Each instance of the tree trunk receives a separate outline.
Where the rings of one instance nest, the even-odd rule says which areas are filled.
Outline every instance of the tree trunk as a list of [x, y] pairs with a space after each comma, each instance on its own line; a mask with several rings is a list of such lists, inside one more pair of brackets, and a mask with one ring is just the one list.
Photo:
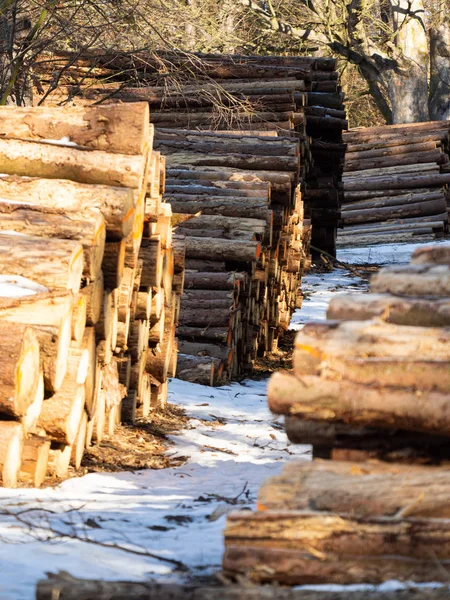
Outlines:
[[450, 22], [444, 20], [438, 27], [430, 29], [430, 87], [429, 106], [430, 118], [434, 120], [446, 120], [450, 119]]
[[270, 409], [276, 414], [295, 415], [299, 418], [307, 420], [352, 423], [360, 425], [378, 427], [382, 429], [402, 429], [440, 435], [450, 438], [449, 397], [447, 393], [431, 392], [423, 393], [405, 388], [391, 387], [377, 387], [345, 381], [331, 380], [311, 375], [297, 376], [284, 372], [278, 372], [269, 380], [268, 399]]

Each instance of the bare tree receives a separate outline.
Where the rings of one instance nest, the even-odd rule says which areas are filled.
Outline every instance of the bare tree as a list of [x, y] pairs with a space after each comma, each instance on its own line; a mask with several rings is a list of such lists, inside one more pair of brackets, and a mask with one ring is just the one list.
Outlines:
[[327, 51], [340, 56], [343, 61], [356, 65], [369, 91], [386, 122], [409, 122], [426, 120], [430, 118], [450, 118], [450, 108], [448, 103], [450, 63], [449, 49], [449, 6], [447, 0], [330, 0], [301, 0], [297, 2], [276, 0], [238, 0], [261, 22], [261, 27], [275, 35], [285, 35], [322, 52]]

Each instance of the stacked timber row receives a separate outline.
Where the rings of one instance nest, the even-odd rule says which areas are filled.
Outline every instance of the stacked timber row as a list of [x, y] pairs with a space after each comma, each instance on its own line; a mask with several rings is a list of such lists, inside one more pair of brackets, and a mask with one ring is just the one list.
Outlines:
[[271, 377], [268, 392], [269, 405], [273, 412], [286, 415], [286, 431], [291, 442], [313, 445], [313, 455], [331, 458], [336, 462], [317, 459], [308, 464], [295, 462], [286, 466], [281, 475], [266, 481], [260, 491], [258, 511], [230, 514], [225, 534], [224, 569], [230, 575], [245, 574], [254, 579], [292, 584], [315, 583], [378, 583], [392, 579], [407, 581], [447, 581], [447, 574], [441, 566], [450, 564], [449, 497], [450, 413], [449, 344], [450, 338], [450, 244], [436, 245], [416, 249], [409, 266], [383, 268], [372, 280], [370, 294], [340, 296], [330, 303], [327, 321], [307, 324], [295, 339], [294, 373], [280, 372]]
[[86, 446], [101, 442], [104, 435], [112, 435], [123, 411], [132, 422], [138, 404], [142, 415], [148, 414], [149, 407], [165, 401], [167, 375], [173, 370], [174, 331], [180, 288], [173, 293], [173, 257], [176, 253], [181, 269], [183, 247], [173, 250], [170, 240], [170, 212], [161, 202], [161, 162], [157, 153], [152, 152], [152, 132], [147, 104], [61, 109], [2, 107], [0, 114], [0, 311], [2, 382], [0, 390], [0, 471], [2, 486], [14, 486], [19, 482], [39, 486], [47, 474], [64, 478], [71, 464], [78, 469]]
[[342, 220], [344, 228], [339, 235], [339, 245], [355, 245], [371, 243], [414, 240], [421, 235], [441, 237], [448, 229], [450, 166], [450, 121], [433, 122], [365, 128], [352, 130], [344, 134], [344, 140], [347, 145], [344, 173], [345, 198], [342, 208]]
[[312, 220], [314, 245], [330, 253], [335, 254], [335, 241], [342, 191], [341, 180], [345, 147], [342, 142], [342, 131], [348, 127], [334, 59], [299, 57], [237, 56], [171, 53], [120, 55], [106, 55], [99, 53], [89, 53], [82, 56], [64, 55], [49, 57], [37, 65], [38, 94], [43, 102], [53, 104], [69, 100], [74, 103], [123, 101], [127, 102], [146, 101], [151, 105], [152, 120], [158, 128], [194, 129], [234, 131], [232, 130], [274, 131], [297, 138], [301, 146], [304, 187], [305, 216]]
[[299, 143], [295, 138], [279, 137], [275, 131], [270, 135], [259, 136], [257, 132], [235, 134], [177, 129], [156, 129], [154, 147], [166, 157], [167, 175], [164, 199], [170, 204], [178, 222], [177, 233], [185, 236], [186, 254], [185, 284], [177, 333], [179, 340], [178, 377], [200, 383], [215, 384], [237, 376], [251, 368], [257, 356], [276, 349], [279, 336], [288, 329], [291, 316], [301, 299], [299, 292], [303, 270], [309, 263], [310, 223], [303, 220], [303, 205], [299, 182], [301, 160]]

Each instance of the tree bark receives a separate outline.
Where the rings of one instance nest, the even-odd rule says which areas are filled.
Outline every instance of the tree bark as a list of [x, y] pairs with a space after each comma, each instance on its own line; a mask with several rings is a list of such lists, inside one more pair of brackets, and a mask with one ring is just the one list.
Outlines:
[[280, 372], [273, 375], [269, 383], [268, 394], [269, 407], [276, 414], [294, 415], [304, 420], [351, 423], [385, 429], [402, 429], [446, 436], [450, 436], [449, 404], [448, 395], [437, 392], [429, 392], [425, 393], [397, 387], [375, 387], [346, 381], [329, 380], [313, 375], [296, 376], [285, 372]]
[[327, 319], [358, 321], [363, 321], [378, 317], [389, 323], [400, 325], [427, 327], [450, 327], [450, 301], [445, 298], [425, 298], [394, 296], [390, 294], [343, 294], [332, 299], [327, 309]]

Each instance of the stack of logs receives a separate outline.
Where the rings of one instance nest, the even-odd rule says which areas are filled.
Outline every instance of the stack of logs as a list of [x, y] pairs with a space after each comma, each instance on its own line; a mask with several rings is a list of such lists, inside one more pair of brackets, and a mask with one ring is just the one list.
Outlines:
[[81, 55], [62, 54], [48, 57], [37, 64], [34, 73], [38, 96], [48, 105], [69, 100], [74, 103], [123, 101], [127, 102], [146, 101], [151, 105], [153, 123], [159, 128], [241, 131], [278, 131], [282, 136], [290, 135], [300, 141], [304, 187], [305, 216], [313, 222], [313, 245], [335, 255], [336, 231], [340, 216], [339, 210], [343, 192], [341, 180], [345, 146], [342, 142], [342, 131], [348, 127], [334, 59], [326, 58], [192, 54], [171, 52], [152, 55], [141, 53], [130, 55], [105, 55], [98, 51]]
[[66, 476], [70, 463], [78, 469], [85, 448], [112, 433], [123, 412], [125, 420], [134, 421], [137, 405], [142, 415], [148, 414], [150, 407], [165, 403], [168, 375], [173, 375], [176, 352], [174, 329], [183, 282], [174, 275], [174, 263], [183, 270], [184, 243], [171, 244], [171, 208], [161, 204], [164, 162], [152, 149], [153, 134], [147, 103], [133, 105], [80, 108], [2, 108], [0, 114], [0, 312], [2, 379], [0, 394], [0, 469], [2, 486], [15, 486], [18, 481], [39, 486], [47, 475]]
[[424, 235], [441, 237], [448, 227], [450, 168], [450, 120], [404, 125], [383, 126], [351, 130], [343, 135], [347, 148], [345, 159], [344, 187], [345, 193], [342, 215], [344, 230], [339, 233], [339, 245], [359, 245], [384, 242], [417, 240], [417, 236]]
[[[314, 583], [378, 583], [391, 579], [407, 581], [448, 581], [447, 566], [450, 562], [449, 496], [450, 472], [448, 468], [450, 427], [450, 244], [435, 244], [416, 249], [410, 265], [384, 268], [372, 278], [370, 294], [340, 296], [331, 301], [327, 316], [331, 320], [307, 324], [295, 339], [294, 373], [280, 372], [271, 377], [268, 392], [269, 405], [273, 412], [286, 415], [286, 431], [291, 442], [313, 445], [313, 463], [289, 463], [280, 476], [267, 481], [260, 490], [258, 512], [230, 514], [225, 534], [226, 548], [223, 567], [228, 574], [246, 574], [255, 579], [293, 584]], [[329, 458], [342, 462], [323, 461], [316, 457]]]
[[181, 300], [181, 308], [178, 331], [179, 342], [178, 377], [197, 383], [216, 384], [237, 376], [251, 368], [257, 356], [276, 349], [279, 335], [287, 330], [293, 311], [300, 303], [299, 289], [304, 268], [309, 265], [310, 224], [303, 221], [303, 204], [299, 185], [300, 147], [297, 140], [276, 134], [260, 136], [255, 131], [247, 135], [170, 129], [158, 129], [155, 134], [155, 147], [166, 156], [167, 174], [165, 200], [170, 203], [179, 224], [176, 232], [185, 236], [186, 252], [185, 290]]

